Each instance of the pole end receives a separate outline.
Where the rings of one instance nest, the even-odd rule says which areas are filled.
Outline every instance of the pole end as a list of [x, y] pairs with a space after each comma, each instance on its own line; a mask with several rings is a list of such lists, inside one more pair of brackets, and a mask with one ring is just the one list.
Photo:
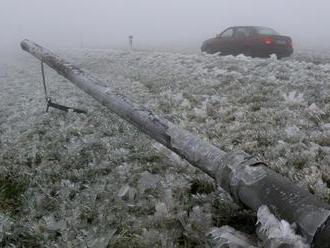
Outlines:
[[27, 43], [30, 42], [28, 39], [23, 39], [25, 40], [21, 41], [20, 46], [22, 49], [26, 51], [28, 47], [27, 48]]
[[330, 216], [327, 221], [320, 227], [313, 240], [312, 247], [315, 248], [330, 248]]

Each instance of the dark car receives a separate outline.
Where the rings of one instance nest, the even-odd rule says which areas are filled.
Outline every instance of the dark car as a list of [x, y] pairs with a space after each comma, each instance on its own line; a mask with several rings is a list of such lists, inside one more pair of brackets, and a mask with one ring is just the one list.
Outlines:
[[234, 55], [243, 54], [247, 56], [256, 57], [268, 57], [272, 54], [276, 54], [278, 58], [287, 57], [293, 53], [292, 40], [290, 37], [281, 35], [271, 28], [254, 26], [238, 26], [228, 28], [214, 38], [208, 39], [203, 43], [201, 48], [202, 52], [211, 53], [216, 53], [220, 52], [222, 56], [223, 55]]

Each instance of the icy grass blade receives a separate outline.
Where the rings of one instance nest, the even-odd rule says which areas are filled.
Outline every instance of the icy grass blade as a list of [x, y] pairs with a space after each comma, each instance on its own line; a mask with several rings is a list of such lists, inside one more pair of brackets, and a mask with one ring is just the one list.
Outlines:
[[296, 234], [296, 232], [293, 225], [290, 225], [287, 221], [283, 220], [278, 220], [270, 211], [268, 207], [263, 205], [258, 210], [257, 215], [258, 219], [257, 226], [258, 224], [258, 229], [257, 233], [260, 239], [264, 241], [264, 244], [268, 247], [280, 247], [286, 245], [293, 248], [308, 248], [310, 247], [306, 242], [304, 238]]

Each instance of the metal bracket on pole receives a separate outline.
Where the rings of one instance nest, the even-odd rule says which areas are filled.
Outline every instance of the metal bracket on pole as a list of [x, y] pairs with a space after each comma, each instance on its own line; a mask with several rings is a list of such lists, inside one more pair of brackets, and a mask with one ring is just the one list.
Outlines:
[[46, 82], [44, 66], [44, 63], [42, 59], [41, 64], [41, 68], [42, 80], [44, 89], [46, 104], [47, 102], [46, 112], [48, 112], [49, 108], [50, 107], [58, 109], [63, 111], [68, 112], [71, 110], [74, 112], [78, 113], [82, 113], [86, 114], [87, 112], [86, 110], [76, 109], [78, 108], [69, 107], [52, 102], [51, 98], [48, 96]]

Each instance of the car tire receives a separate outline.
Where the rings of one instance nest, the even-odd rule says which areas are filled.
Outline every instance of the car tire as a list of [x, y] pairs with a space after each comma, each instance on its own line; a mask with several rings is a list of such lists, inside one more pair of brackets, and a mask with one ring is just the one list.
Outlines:
[[246, 47], [244, 50], [243, 54], [248, 57], [254, 58], [253, 57], [253, 53], [250, 47]]
[[206, 51], [208, 54], [212, 54], [216, 53], [215, 49], [213, 47], [209, 46], [210, 47], [207, 47]]

